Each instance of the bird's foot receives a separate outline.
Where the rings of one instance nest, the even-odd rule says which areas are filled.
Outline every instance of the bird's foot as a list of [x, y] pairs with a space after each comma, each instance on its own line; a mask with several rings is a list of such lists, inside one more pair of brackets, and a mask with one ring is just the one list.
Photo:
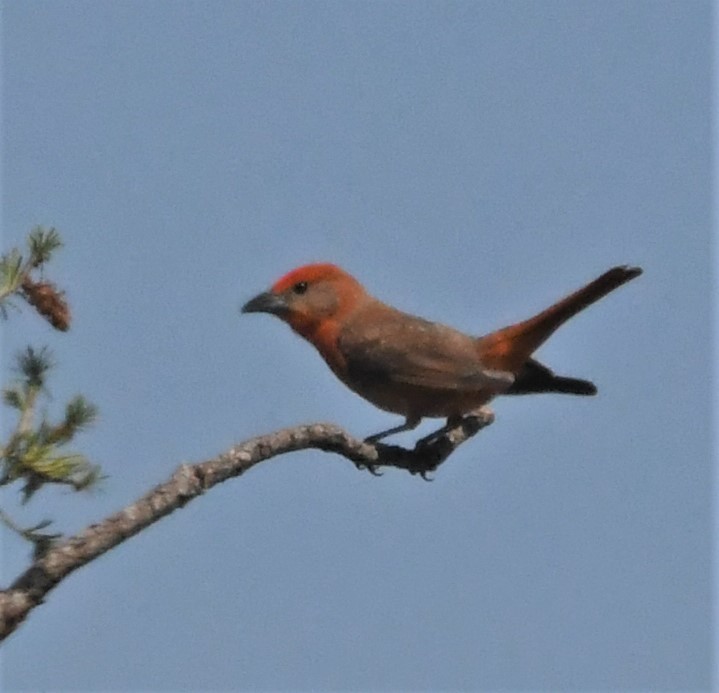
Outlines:
[[435, 480], [427, 475], [436, 470], [436, 465], [423, 465], [410, 468], [409, 470], [412, 475], [419, 475], [424, 481], [431, 482]]
[[367, 470], [371, 474], [376, 477], [383, 476], [383, 472], [378, 470], [379, 466], [374, 464], [362, 462], [355, 462], [355, 465], [358, 470]]

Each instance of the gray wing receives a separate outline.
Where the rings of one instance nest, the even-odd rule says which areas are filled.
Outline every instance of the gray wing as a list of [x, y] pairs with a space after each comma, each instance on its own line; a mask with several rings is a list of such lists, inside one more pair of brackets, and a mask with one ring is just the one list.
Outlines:
[[381, 310], [374, 310], [372, 314], [360, 314], [347, 324], [339, 335], [338, 346], [351, 377], [368, 382], [396, 382], [435, 390], [473, 392], [483, 389], [503, 390], [515, 381], [512, 373], [483, 368], [476, 349], [474, 339], [449, 327], [417, 318], [383, 306]]

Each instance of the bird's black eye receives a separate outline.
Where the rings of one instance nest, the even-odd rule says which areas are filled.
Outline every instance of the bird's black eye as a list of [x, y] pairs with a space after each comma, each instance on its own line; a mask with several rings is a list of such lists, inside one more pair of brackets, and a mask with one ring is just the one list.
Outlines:
[[302, 281], [295, 284], [292, 288], [293, 293], [300, 295], [305, 293], [308, 288], [308, 284], [306, 281]]

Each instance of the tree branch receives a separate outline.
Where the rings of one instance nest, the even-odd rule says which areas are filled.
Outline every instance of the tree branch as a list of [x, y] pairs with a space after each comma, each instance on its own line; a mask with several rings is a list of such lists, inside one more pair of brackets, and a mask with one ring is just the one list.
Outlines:
[[181, 465], [166, 482], [158, 486], [119, 512], [48, 549], [6, 590], [0, 590], [0, 640], [4, 640], [22, 623], [32, 609], [42, 603], [46, 595], [68, 575], [220, 483], [243, 474], [258, 463], [288, 452], [312, 448], [339, 454], [350, 460], [360, 469], [367, 469], [376, 474], [377, 468], [383, 466], [403, 469], [424, 478], [446, 460], [456, 448], [494, 420], [491, 410], [484, 408], [447, 430], [440, 429], [441, 433], [426, 444], [419, 444], [412, 450], [380, 443], [370, 444], [353, 437], [334, 424], [322, 423], [285, 429], [240, 443], [218, 457], [199, 463]]

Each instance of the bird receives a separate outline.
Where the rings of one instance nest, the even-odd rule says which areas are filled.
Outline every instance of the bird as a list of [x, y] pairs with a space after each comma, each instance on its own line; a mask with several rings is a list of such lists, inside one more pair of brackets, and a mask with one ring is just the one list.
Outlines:
[[641, 267], [624, 265], [613, 267], [589, 283], [530, 318], [478, 337], [466, 334], [449, 326], [406, 313], [372, 296], [356, 278], [335, 264], [320, 262], [299, 267], [285, 274], [268, 289], [242, 305], [241, 313], [268, 313], [284, 321], [295, 332], [313, 345], [338, 379], [357, 394], [382, 410], [403, 416], [403, 423], [365, 438], [367, 443], [375, 443], [389, 436], [415, 429], [424, 418], [445, 418], [446, 424], [417, 443], [427, 442], [454, 426], [499, 395], [520, 395], [538, 393], [559, 393], [588, 396], [597, 393], [596, 385], [588, 380], [559, 375], [533, 357], [534, 352], [566, 321], [611, 292], [642, 273]]

